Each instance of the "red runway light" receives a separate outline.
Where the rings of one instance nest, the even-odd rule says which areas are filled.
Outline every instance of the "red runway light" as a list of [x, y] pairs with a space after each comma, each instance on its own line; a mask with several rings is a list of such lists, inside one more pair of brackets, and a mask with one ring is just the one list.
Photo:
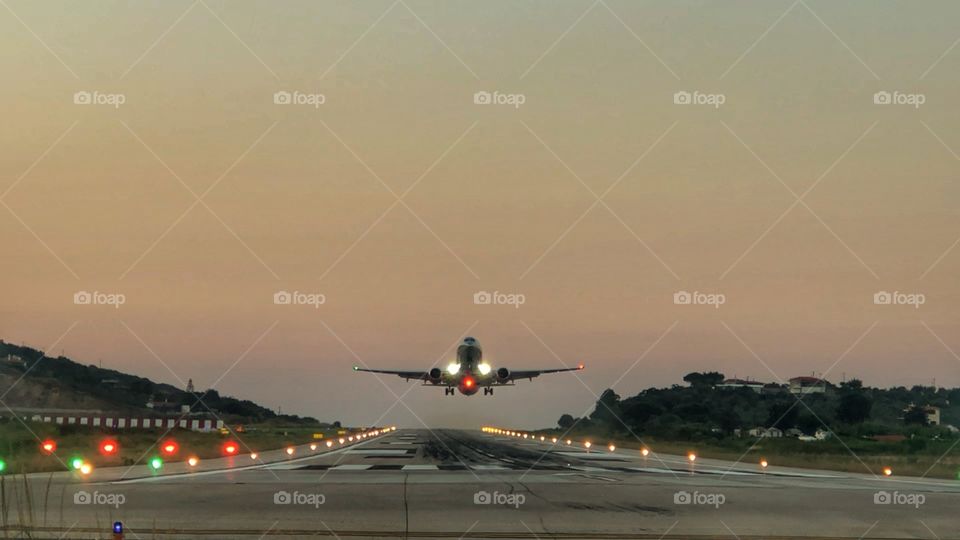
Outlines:
[[100, 450], [101, 454], [106, 455], [113, 455], [117, 453], [119, 446], [116, 440], [108, 439], [101, 442], [100, 446]]
[[53, 454], [56, 450], [57, 446], [55, 441], [51, 439], [46, 439], [41, 444], [41, 450], [46, 454]]
[[179, 449], [179, 444], [172, 440], [166, 440], [161, 446], [161, 450], [164, 454], [169, 456], [177, 453]]
[[223, 450], [224, 454], [229, 455], [234, 455], [237, 453], [238, 449], [237, 445], [232, 442], [228, 442], [223, 445]]

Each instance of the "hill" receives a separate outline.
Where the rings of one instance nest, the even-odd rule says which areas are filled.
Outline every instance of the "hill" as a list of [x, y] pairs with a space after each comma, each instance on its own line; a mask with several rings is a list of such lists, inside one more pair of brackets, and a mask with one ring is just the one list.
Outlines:
[[865, 438], [894, 435], [915, 439], [949, 439], [957, 437], [956, 425], [960, 425], [960, 388], [949, 389], [924, 386], [881, 388], [866, 387], [856, 379], [836, 385], [810, 377], [797, 378], [806, 383], [813, 381], [818, 391], [796, 396], [788, 385], [772, 383], [763, 384], [724, 378], [721, 373], [691, 373], [684, 377], [690, 386], [675, 385], [669, 388], [650, 388], [624, 400], [611, 389], [604, 391], [589, 417], [578, 418], [563, 414], [559, 422], [560, 428], [608, 435], [644, 434], [678, 441], [715, 440], [746, 435], [749, 430], [759, 427], [773, 427], [799, 435], [812, 436], [819, 430], [838, 435]]
[[[12, 344], [0, 340], [0, 388], [7, 393], [3, 400], [13, 409], [70, 409], [97, 410], [114, 413], [155, 413], [160, 410], [180, 412], [182, 406], [189, 406], [193, 412], [208, 412], [207, 407], [227, 421], [260, 422], [274, 420], [298, 423], [317, 423], [317, 419], [292, 415], [279, 415], [270, 409], [249, 401], [221, 395], [214, 389], [192, 392], [142, 377], [91, 365], [83, 365], [63, 356], [49, 357], [42, 351]], [[148, 401], [157, 405], [155, 409], [147, 408]]]

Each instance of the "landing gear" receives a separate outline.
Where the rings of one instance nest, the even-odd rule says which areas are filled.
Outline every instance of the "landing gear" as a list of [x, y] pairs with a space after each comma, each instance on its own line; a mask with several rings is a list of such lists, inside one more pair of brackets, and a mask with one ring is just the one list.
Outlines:
[[492, 387], [484, 387], [484, 395], [492, 395], [494, 390], [494, 388]]
[[455, 391], [456, 390], [452, 387], [448, 387], [444, 389], [445, 395], [454, 395]]

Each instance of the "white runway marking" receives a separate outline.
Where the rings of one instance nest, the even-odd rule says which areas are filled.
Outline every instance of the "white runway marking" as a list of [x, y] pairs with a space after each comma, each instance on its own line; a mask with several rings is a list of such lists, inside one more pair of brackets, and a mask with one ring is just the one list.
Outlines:
[[677, 474], [677, 472], [669, 469], [656, 468], [646, 467], [626, 467], [627, 469], [642, 472], [658, 473], [673, 474]]
[[608, 469], [598, 467], [582, 466], [571, 466], [570, 468], [580, 471], [587, 472], [613, 472]]
[[624, 457], [614, 454], [606, 454], [596, 453], [592, 454], [577, 452], [570, 452], [562, 451], [553, 453], [567, 457], [574, 457], [586, 460], [595, 460], [599, 461], [604, 460], [625, 461]]
[[352, 471], [357, 470], [366, 470], [372, 467], [372, 464], [342, 464], [330, 468], [329, 470], [348, 470]]
[[402, 470], [428, 471], [435, 471], [439, 470], [436, 465], [424, 464], [410, 464], [403, 466]]
[[384, 456], [407, 455], [409, 453], [404, 449], [358, 449], [354, 450], [348, 450], [346, 454], [367, 455], [375, 456], [379, 455]]
[[762, 473], [756, 472], [751, 472], [743, 471], [732, 469], [733, 470], [723, 469], [697, 469], [695, 472], [705, 474], [730, 475], [749, 476], [755, 476]]

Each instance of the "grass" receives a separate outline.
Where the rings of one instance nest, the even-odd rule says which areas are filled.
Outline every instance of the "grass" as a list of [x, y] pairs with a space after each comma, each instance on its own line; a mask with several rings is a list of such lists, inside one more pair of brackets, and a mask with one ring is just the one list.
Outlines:
[[[4, 475], [24, 473], [66, 471], [72, 458], [79, 457], [89, 462], [96, 468], [145, 464], [154, 456], [161, 456], [166, 462], [183, 461], [193, 455], [201, 459], [222, 457], [222, 445], [229, 440], [237, 442], [241, 453], [260, 452], [313, 441], [315, 433], [321, 433], [325, 438], [336, 437], [338, 429], [305, 426], [249, 425], [243, 433], [223, 435], [218, 432], [205, 433], [179, 429], [172, 430], [168, 433], [163, 429], [112, 430], [75, 426], [59, 426], [45, 423], [27, 422], [26, 427], [18, 422], [7, 421], [0, 424], [0, 457], [6, 464]], [[161, 441], [173, 440], [180, 446], [176, 456], [162, 456], [160, 449]], [[110, 438], [118, 443], [119, 449], [114, 455], [105, 456], [100, 453], [100, 443]], [[57, 449], [53, 455], [45, 455], [40, 448], [40, 440], [49, 439], [56, 441]]]
[[[960, 445], [954, 446], [956, 441], [930, 441], [922, 451], [910, 451], [904, 443], [885, 443], [849, 437], [807, 442], [791, 438], [772, 439], [734, 438], [697, 442], [663, 440], [641, 436], [644, 444], [652, 451], [666, 454], [685, 455], [692, 451], [699, 457], [739, 462], [743, 466], [759, 465], [760, 459], [766, 459], [771, 465], [882, 475], [885, 467], [890, 467], [895, 475], [950, 479], [960, 479]], [[639, 452], [643, 445], [636, 438], [606, 437], [587, 434], [569, 434], [565, 436], [580, 444], [586, 440], [592, 441], [597, 449], [604, 451], [606, 446], [612, 443], [620, 449], [632, 449]], [[547, 437], [561, 437], [562, 431], [537, 432]]]

